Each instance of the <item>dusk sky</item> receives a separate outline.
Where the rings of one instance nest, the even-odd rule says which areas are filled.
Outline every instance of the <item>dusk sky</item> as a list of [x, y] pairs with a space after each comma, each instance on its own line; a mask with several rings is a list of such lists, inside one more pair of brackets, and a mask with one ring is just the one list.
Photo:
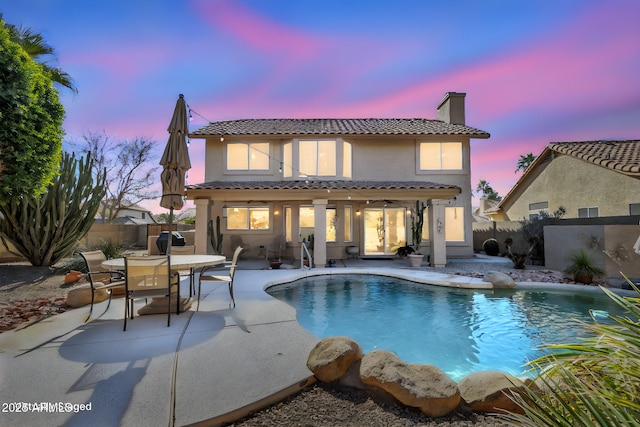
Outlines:
[[[521, 0], [417, 1], [333, 0], [143, 0], [22, 0], [4, 1], [0, 9], [6, 22], [39, 31], [58, 53], [58, 65], [73, 76], [79, 95], [61, 89], [61, 100], [66, 110], [66, 141], [79, 141], [86, 132], [103, 132], [116, 139], [150, 138], [157, 142], [156, 164], [167, 141], [167, 129], [178, 95], [182, 92], [193, 112], [192, 131], [211, 121], [247, 118], [437, 118], [436, 107], [447, 91], [466, 92], [466, 124], [491, 133], [491, 139], [471, 140], [472, 186], [484, 178], [503, 197], [520, 176], [514, 173], [519, 156], [531, 152], [537, 156], [549, 142], [640, 138], [640, 0]], [[204, 181], [204, 140], [190, 141], [191, 162], [187, 183], [194, 184]], [[157, 200], [142, 204], [156, 213], [164, 212]]]

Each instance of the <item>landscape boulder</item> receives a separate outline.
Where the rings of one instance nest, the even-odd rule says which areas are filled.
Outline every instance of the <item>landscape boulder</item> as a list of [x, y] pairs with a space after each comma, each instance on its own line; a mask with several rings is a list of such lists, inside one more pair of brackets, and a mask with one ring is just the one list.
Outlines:
[[321, 340], [311, 351], [307, 361], [307, 366], [314, 374], [319, 381], [326, 382], [332, 382], [338, 380], [349, 371], [350, 366], [362, 358], [362, 349], [356, 341], [348, 337], [340, 336], [335, 337], [331, 337]]
[[500, 410], [506, 410], [512, 412], [523, 413], [522, 409], [511, 400], [510, 396], [519, 389], [526, 386], [530, 379], [526, 382], [514, 376], [496, 371], [482, 371], [470, 374], [461, 380], [458, 384], [462, 399], [476, 412], [496, 412]]
[[457, 385], [439, 369], [432, 365], [407, 364], [394, 354], [388, 351], [377, 350], [367, 354], [362, 359], [360, 365], [360, 379], [366, 385], [381, 389], [392, 395], [403, 404], [420, 409], [425, 414], [430, 417], [440, 417], [448, 414], [455, 410], [461, 402], [461, 397]]
[[[85, 287], [80, 287], [72, 289], [68, 292], [66, 302], [67, 305], [73, 308], [75, 308], [90, 304], [91, 304], [91, 289], [89, 285]], [[109, 296], [107, 289], [96, 289], [94, 295], [94, 304], [106, 300]]]
[[496, 239], [491, 238], [486, 240], [483, 243], [483, 249], [486, 255], [493, 256], [497, 256], [499, 253], [499, 244]]
[[483, 280], [485, 282], [492, 283], [494, 288], [511, 288], [515, 287], [515, 283], [513, 279], [508, 275], [504, 273], [495, 271], [490, 271], [484, 275]]

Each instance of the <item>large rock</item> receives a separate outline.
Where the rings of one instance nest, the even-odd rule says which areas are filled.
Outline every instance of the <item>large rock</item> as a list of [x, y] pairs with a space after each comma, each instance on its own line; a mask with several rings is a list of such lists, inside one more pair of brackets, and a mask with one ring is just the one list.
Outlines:
[[352, 364], [358, 361], [362, 358], [362, 350], [358, 343], [351, 338], [338, 336], [340, 337], [330, 337], [322, 340], [311, 351], [307, 361], [307, 367], [313, 372], [317, 379], [323, 382], [331, 382], [336, 381], [346, 374]]
[[[67, 295], [66, 304], [74, 308], [80, 307], [86, 305], [91, 304], [91, 288], [87, 286], [88, 287], [81, 287], [75, 288], [69, 291]], [[107, 289], [96, 289], [94, 296], [94, 304], [101, 302], [107, 299], [109, 295]]]
[[514, 376], [500, 372], [494, 371], [483, 371], [470, 374], [461, 380], [458, 384], [462, 398], [475, 412], [495, 412], [501, 410], [506, 410], [512, 412], [523, 413], [522, 409], [511, 400], [510, 396], [519, 389], [526, 386], [530, 379], [526, 383]]
[[496, 239], [491, 238], [486, 240], [483, 243], [483, 249], [486, 255], [493, 256], [497, 256], [499, 253], [499, 244]]
[[490, 271], [484, 275], [483, 280], [485, 282], [492, 283], [494, 288], [511, 288], [515, 287], [515, 283], [513, 279], [508, 275], [504, 273], [495, 271]]
[[434, 365], [428, 365], [406, 364], [393, 353], [386, 351], [373, 351], [362, 358], [360, 368], [360, 376], [363, 383], [383, 390], [390, 394], [405, 405], [418, 408], [429, 417], [440, 417], [450, 413], [456, 409], [461, 401], [460, 393], [456, 384]]

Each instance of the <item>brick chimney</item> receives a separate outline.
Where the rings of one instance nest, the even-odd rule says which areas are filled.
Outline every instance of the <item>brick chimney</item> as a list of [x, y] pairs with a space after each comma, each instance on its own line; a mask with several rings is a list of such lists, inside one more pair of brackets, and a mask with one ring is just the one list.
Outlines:
[[447, 92], [437, 108], [438, 114], [438, 119], [447, 123], [465, 125], [465, 99], [466, 93]]

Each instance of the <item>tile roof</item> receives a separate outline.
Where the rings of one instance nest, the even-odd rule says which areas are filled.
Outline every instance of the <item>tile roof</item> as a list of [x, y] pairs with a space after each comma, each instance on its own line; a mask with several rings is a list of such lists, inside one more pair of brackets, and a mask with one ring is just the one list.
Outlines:
[[640, 174], [640, 140], [601, 140], [597, 141], [573, 142], [553, 142], [548, 145], [548, 149], [567, 155], [619, 172], [630, 175]]
[[422, 181], [345, 181], [312, 180], [304, 181], [296, 180], [294, 181], [215, 181], [185, 186], [189, 190], [313, 190], [322, 189], [345, 190], [398, 190], [415, 189], [419, 190], [424, 189], [460, 189], [456, 186]]
[[489, 133], [481, 130], [463, 125], [452, 124], [437, 120], [432, 120], [419, 118], [407, 119], [361, 118], [363, 119], [249, 119], [213, 122], [191, 133], [190, 137], [198, 137], [212, 135], [455, 135], [468, 136], [478, 138], [490, 138]]

